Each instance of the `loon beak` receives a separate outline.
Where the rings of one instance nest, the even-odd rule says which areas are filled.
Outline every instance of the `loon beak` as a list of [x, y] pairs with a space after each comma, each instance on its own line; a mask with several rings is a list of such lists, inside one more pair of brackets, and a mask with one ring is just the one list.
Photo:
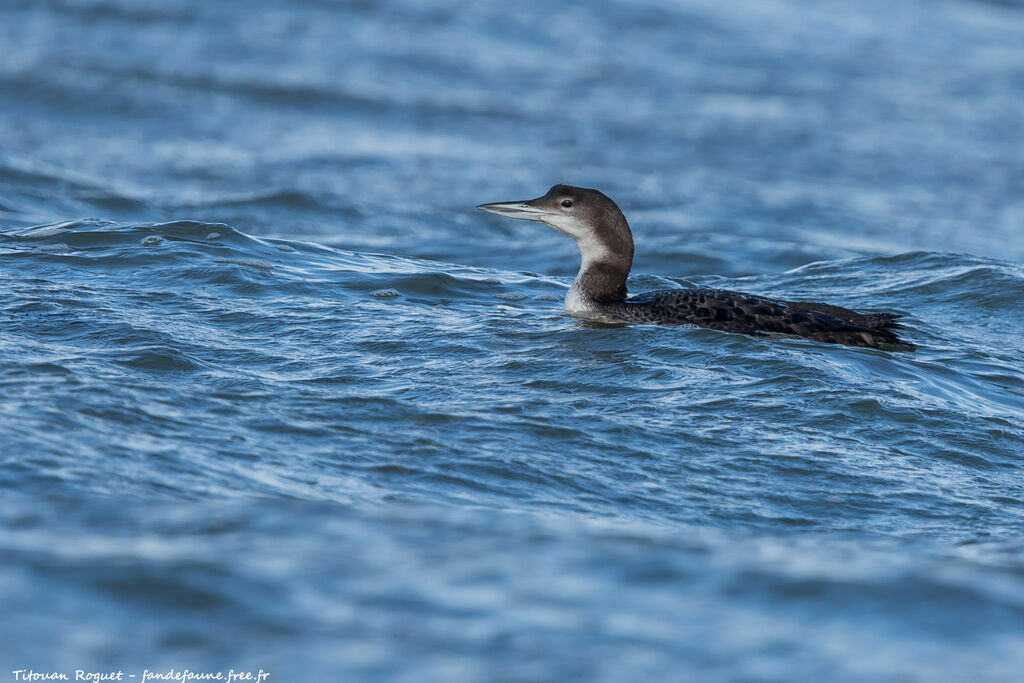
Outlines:
[[484, 211], [511, 218], [541, 222], [550, 215], [550, 212], [532, 205], [532, 202], [537, 200], [530, 200], [528, 201], [504, 202], [482, 204], [477, 206], [476, 208]]

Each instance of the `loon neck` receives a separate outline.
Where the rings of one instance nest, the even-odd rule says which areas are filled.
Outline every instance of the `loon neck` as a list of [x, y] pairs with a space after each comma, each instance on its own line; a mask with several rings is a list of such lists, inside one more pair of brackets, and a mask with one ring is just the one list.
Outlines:
[[612, 201], [601, 195], [604, 201], [574, 220], [551, 222], [552, 227], [574, 238], [581, 255], [580, 269], [566, 298], [565, 305], [566, 312], [584, 314], [601, 312], [602, 308], [623, 302], [627, 296], [626, 282], [632, 266], [634, 246], [631, 230], [623, 214]]
[[618, 303], [624, 301], [627, 296], [626, 282], [629, 272], [629, 266], [609, 260], [592, 261], [584, 260], [578, 273], [573, 283], [572, 288], [578, 295], [598, 304]]

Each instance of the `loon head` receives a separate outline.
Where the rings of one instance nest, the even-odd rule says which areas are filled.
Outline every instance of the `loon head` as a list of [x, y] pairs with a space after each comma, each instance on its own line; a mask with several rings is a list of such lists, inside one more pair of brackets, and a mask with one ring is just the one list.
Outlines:
[[623, 281], [631, 266], [634, 248], [631, 231], [622, 212], [611, 199], [598, 190], [559, 184], [553, 186], [545, 195], [531, 200], [493, 203], [478, 205], [478, 209], [507, 217], [540, 222], [573, 238], [580, 249], [584, 269], [593, 264], [624, 270]]

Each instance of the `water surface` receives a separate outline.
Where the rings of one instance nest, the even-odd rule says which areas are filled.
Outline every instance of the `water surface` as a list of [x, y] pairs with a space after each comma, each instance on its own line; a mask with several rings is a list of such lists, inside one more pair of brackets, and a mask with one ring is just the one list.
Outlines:
[[[1013, 680], [1024, 668], [1024, 305], [1024, 15], [1014, 2], [681, 2], [517, 3], [233, 3], [81, 1], [4, 3], [0, 13], [0, 550], [0, 663], [10, 670], [268, 669], [275, 680], [381, 680]], [[631, 291], [699, 284], [906, 314], [914, 354], [650, 326], [594, 327], [563, 316], [560, 304], [578, 263], [573, 244], [545, 227], [474, 212], [475, 203], [536, 197], [557, 181], [601, 188], [624, 207], [638, 241]]]

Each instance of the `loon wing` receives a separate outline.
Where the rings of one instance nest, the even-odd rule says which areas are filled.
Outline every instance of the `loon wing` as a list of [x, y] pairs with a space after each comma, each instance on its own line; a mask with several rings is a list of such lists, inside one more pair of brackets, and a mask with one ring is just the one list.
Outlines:
[[794, 308], [815, 311], [840, 319], [857, 326], [873, 330], [885, 330], [898, 329], [904, 327], [900, 322], [901, 314], [888, 312], [876, 313], [862, 313], [849, 309], [829, 304], [818, 302], [809, 302], [787, 301], [788, 305]]
[[[631, 319], [672, 324], [691, 324], [729, 332], [790, 334], [826, 342], [860, 346], [878, 347], [883, 344], [902, 344], [890, 328], [896, 325], [894, 314], [860, 314], [854, 311], [824, 304], [788, 302], [725, 290], [711, 289], [678, 289], [647, 293], [626, 300], [625, 307]], [[869, 324], [856, 324], [855, 320]]]

